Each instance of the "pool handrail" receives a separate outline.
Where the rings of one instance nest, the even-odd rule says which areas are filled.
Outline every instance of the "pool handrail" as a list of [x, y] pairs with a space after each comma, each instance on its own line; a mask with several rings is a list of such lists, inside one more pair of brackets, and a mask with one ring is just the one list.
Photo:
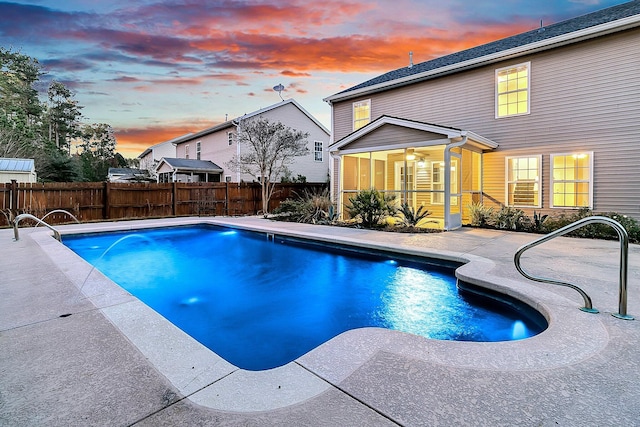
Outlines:
[[55, 238], [59, 241], [61, 241], [61, 236], [59, 231], [55, 228], [49, 224], [40, 219], [33, 215], [26, 213], [24, 213], [19, 215], [15, 218], [13, 224], [15, 242], [19, 240], [19, 236], [18, 227], [19, 223], [22, 219], [27, 218], [34, 220], [38, 223], [42, 224], [48, 228], [53, 231]]
[[[49, 212], [40, 219], [43, 222], [50, 215], [57, 213], [61, 213], [65, 214], [69, 216], [79, 224], [81, 223], [74, 215], [67, 211], [62, 209], [56, 209]], [[37, 224], [33, 227], [37, 227], [40, 223], [35, 223]]]
[[627, 314], [627, 287], [628, 265], [628, 253], [629, 237], [627, 232], [619, 222], [608, 217], [600, 216], [592, 216], [583, 218], [520, 247], [516, 252], [514, 256], [514, 260], [515, 266], [519, 273], [531, 280], [539, 282], [552, 284], [569, 287], [577, 291], [584, 298], [584, 307], [579, 308], [583, 311], [591, 313], [599, 313], [597, 309], [593, 308], [591, 299], [582, 289], [575, 285], [565, 282], [531, 275], [524, 270], [521, 265], [520, 258], [525, 251], [548, 241], [554, 238], [568, 233], [589, 224], [598, 223], [609, 225], [614, 228], [618, 235], [620, 243], [619, 298], [618, 313], [612, 313], [613, 316], [624, 320], [632, 320], [635, 318]]

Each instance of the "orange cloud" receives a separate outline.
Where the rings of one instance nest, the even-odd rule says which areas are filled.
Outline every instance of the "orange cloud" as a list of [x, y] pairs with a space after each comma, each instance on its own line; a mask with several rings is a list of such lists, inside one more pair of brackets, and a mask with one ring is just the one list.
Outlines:
[[[237, 33], [226, 36], [228, 42], [218, 39], [204, 39], [192, 42], [193, 46], [201, 50], [214, 52], [216, 59], [213, 65], [221, 68], [238, 69], [265, 69], [280, 70], [281, 75], [298, 76], [315, 72], [385, 72], [408, 63], [408, 52], [413, 51], [419, 62], [424, 61], [503, 38], [526, 30], [521, 23], [508, 26], [500, 25], [482, 28], [482, 32], [472, 30], [456, 34], [455, 38], [437, 31], [422, 37], [392, 36], [367, 36], [359, 35], [324, 38], [298, 38], [260, 34]], [[226, 46], [227, 50], [220, 50], [221, 46]]]
[[179, 137], [193, 131], [190, 126], [183, 124], [175, 124], [177, 125], [160, 126], [136, 128], [114, 129], [114, 134], [116, 138], [117, 144], [116, 150], [126, 158], [135, 158], [146, 149], [153, 145]]

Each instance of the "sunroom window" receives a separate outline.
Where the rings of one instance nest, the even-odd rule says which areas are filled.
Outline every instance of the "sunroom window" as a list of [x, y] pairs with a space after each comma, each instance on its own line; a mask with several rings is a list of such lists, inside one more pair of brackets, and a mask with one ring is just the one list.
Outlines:
[[530, 82], [530, 63], [529, 62], [496, 70], [496, 118], [506, 117], [525, 114], [529, 114]]
[[364, 101], [354, 102], [353, 105], [353, 129], [354, 131], [364, 126], [370, 122], [371, 117], [371, 113], [370, 109], [371, 101], [369, 100], [362, 100]]
[[515, 207], [541, 207], [541, 187], [540, 183], [541, 169], [541, 156], [520, 157], [506, 157], [506, 180], [507, 184], [506, 195], [507, 205]]
[[551, 202], [552, 207], [569, 208], [592, 207], [592, 185], [593, 153], [574, 153], [572, 154], [551, 154], [551, 161], [552, 172], [551, 177], [551, 185], [552, 189]]

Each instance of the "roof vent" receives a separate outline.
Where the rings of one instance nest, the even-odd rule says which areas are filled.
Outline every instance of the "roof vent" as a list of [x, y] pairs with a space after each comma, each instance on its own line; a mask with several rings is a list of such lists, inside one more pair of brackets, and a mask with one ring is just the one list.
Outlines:
[[538, 31], [540, 34], [540, 32], [544, 32], [545, 30], [544, 26], [543, 25], [543, 19], [541, 19], [540, 22], [540, 27]]
[[411, 50], [409, 53], [409, 64], [408, 68], [412, 68], [413, 66], [413, 53]]

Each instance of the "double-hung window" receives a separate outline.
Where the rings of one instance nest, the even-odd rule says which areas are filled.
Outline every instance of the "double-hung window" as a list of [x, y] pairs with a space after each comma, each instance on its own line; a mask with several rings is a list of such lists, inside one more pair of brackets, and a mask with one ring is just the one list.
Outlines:
[[513, 66], [502, 68], [495, 71], [496, 89], [496, 96], [495, 117], [499, 118], [519, 115], [528, 114], [530, 110], [530, 62], [527, 62]]
[[364, 126], [370, 122], [371, 118], [371, 100], [362, 100], [364, 101], [353, 102], [353, 129], [354, 131]]
[[234, 139], [234, 134], [233, 132], [229, 132], [227, 133], [228, 137], [228, 144], [230, 147], [233, 143]]
[[558, 208], [571, 208], [592, 207], [593, 189], [592, 190], [593, 172], [593, 153], [575, 153], [571, 154], [551, 154], [551, 186], [552, 190], [551, 201], [551, 206]]
[[323, 160], [323, 142], [321, 141], [314, 141], [314, 160], [317, 162], [322, 162]]
[[189, 144], [186, 144], [185, 147], [185, 159], [189, 159], [189, 154], [190, 148]]
[[196, 143], [196, 159], [199, 160], [201, 159], [201, 143], [202, 142], [198, 141]]
[[540, 181], [541, 175], [541, 167], [542, 159], [540, 155], [535, 156], [519, 157], [506, 157], [506, 183], [507, 181], [506, 195], [507, 205], [514, 207], [541, 207], [541, 185]]

